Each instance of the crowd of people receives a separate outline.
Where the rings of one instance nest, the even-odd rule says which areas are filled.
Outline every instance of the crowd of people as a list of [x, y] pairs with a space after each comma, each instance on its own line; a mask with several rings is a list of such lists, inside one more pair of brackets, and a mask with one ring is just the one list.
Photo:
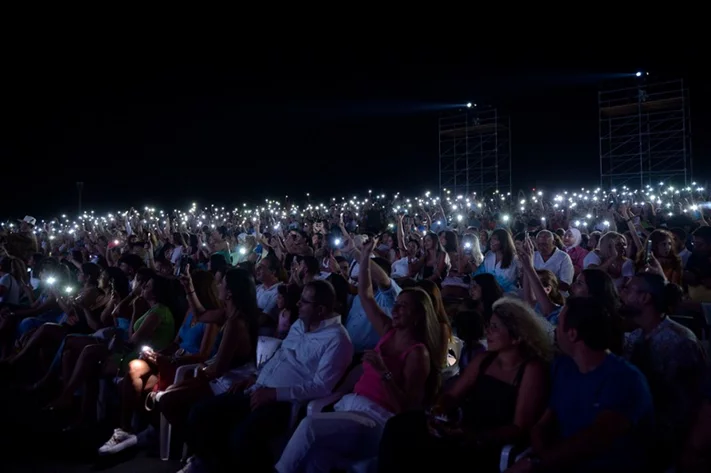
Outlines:
[[237, 206], [232, 212], [221, 207], [165, 212], [149, 207], [100, 215], [90, 212], [38, 222], [33, 216], [4, 224], [0, 233], [0, 387], [42, 395], [42, 413], [66, 413], [66, 434], [87, 428], [105, 416], [114, 424], [113, 434], [98, 447], [98, 455], [109, 456], [156, 443], [162, 417], [189, 452], [181, 472], [223, 472], [435, 471], [452, 460], [461, 471], [699, 472], [711, 469], [711, 372], [707, 354], [711, 316], [711, 229], [705, 218], [705, 191], [694, 183], [692, 187], [663, 186], [636, 191], [626, 189], [483, 196], [426, 193], [418, 198], [378, 195], [299, 206], [289, 201]]

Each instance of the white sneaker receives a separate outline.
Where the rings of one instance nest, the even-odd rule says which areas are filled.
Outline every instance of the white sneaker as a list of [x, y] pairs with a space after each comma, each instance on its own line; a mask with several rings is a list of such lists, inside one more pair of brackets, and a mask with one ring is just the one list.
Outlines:
[[98, 450], [99, 454], [104, 455], [117, 453], [125, 449], [137, 445], [137, 436], [124, 431], [119, 428], [117, 428], [110, 439]]
[[206, 473], [208, 470], [199, 458], [199, 457], [193, 455], [187, 459], [186, 465], [176, 473]]

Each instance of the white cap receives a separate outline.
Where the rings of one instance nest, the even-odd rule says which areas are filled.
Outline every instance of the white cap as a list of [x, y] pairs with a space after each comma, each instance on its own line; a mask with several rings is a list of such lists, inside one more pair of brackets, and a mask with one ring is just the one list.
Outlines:
[[24, 217], [24, 219], [18, 221], [27, 223], [28, 224], [34, 226], [36, 225], [36, 219], [33, 217], [28, 215]]

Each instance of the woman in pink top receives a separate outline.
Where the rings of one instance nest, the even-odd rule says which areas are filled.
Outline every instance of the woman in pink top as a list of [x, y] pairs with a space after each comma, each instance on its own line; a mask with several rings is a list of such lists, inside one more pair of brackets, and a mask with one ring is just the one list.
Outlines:
[[370, 260], [375, 240], [364, 245], [361, 255], [358, 291], [364, 309], [370, 322], [381, 336], [375, 349], [364, 354], [363, 373], [353, 392], [344, 396], [334, 407], [334, 412], [319, 413], [304, 419], [295, 431], [275, 468], [279, 473], [312, 472], [329, 473], [332, 468], [343, 467], [358, 461], [376, 456], [382, 432], [387, 420], [395, 414], [420, 407], [434, 396], [438, 388], [441, 364], [436, 354], [441, 352], [440, 326], [429, 295], [418, 287], [402, 290], [392, 310], [392, 319], [385, 314], [375, 302], [371, 281]]
[[577, 276], [584, 268], [584, 260], [588, 253], [588, 251], [581, 246], [582, 234], [577, 228], [570, 228], [564, 234], [563, 239], [564, 249], [571, 259], [574, 269], [574, 275]]

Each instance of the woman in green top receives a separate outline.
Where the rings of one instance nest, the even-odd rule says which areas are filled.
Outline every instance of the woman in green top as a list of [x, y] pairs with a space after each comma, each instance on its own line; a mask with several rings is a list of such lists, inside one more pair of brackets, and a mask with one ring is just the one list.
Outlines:
[[139, 316], [135, 309], [129, 329], [128, 340], [125, 344], [124, 354], [116, 353], [112, 354], [106, 345], [98, 344], [87, 346], [82, 352], [71, 376], [59, 397], [46, 407], [51, 410], [70, 407], [75, 392], [83, 386], [82, 419], [96, 411], [95, 406], [99, 376], [115, 374], [123, 372], [130, 361], [139, 357], [141, 350], [145, 345], [156, 351], [161, 350], [171, 343], [175, 335], [175, 325], [173, 315], [169, 306], [173, 305], [176, 295], [169, 280], [154, 273], [142, 286], [137, 286], [132, 293], [133, 298], [142, 297], [149, 305], [149, 310]]

